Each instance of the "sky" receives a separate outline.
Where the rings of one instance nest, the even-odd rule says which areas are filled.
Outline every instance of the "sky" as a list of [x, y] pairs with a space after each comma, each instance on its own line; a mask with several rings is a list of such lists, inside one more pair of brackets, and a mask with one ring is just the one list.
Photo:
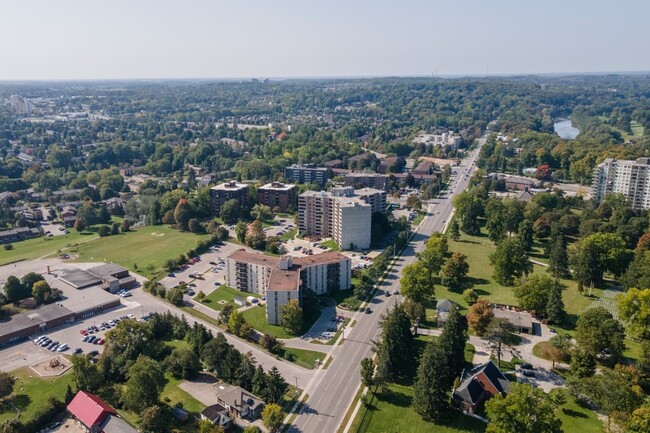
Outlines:
[[650, 8], [649, 0], [310, 0], [0, 0], [0, 80], [146, 79], [151, 78], [255, 78], [384, 76], [461, 75], [650, 71], [650, 31], [647, 25]]

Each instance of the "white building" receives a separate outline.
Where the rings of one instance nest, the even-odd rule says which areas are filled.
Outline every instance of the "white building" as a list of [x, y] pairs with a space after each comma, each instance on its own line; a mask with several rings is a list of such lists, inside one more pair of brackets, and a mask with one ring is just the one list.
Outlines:
[[650, 209], [650, 158], [640, 158], [635, 161], [629, 160], [619, 160], [608, 158], [596, 167], [594, 171], [592, 186], [592, 195], [596, 201], [601, 201], [607, 194], [614, 193], [619, 193], [625, 196], [633, 209]]
[[445, 132], [438, 134], [429, 134], [421, 133], [417, 135], [413, 141], [416, 143], [423, 143], [427, 145], [431, 145], [445, 147], [449, 147], [452, 149], [457, 149], [460, 144], [462, 140], [461, 136], [454, 134], [450, 132]]
[[299, 196], [298, 205], [298, 227], [301, 234], [313, 237], [332, 237], [342, 249], [366, 249], [370, 248], [372, 214], [386, 211], [386, 192], [370, 188], [355, 190], [351, 187], [334, 188], [329, 192], [323, 191], [319, 192], [307, 191]]
[[33, 110], [33, 105], [30, 100], [25, 98], [18, 95], [11, 95], [9, 100], [11, 108], [13, 111], [19, 114], [31, 114]]
[[280, 308], [291, 300], [296, 300], [300, 301], [303, 290], [308, 289], [313, 291], [317, 294], [322, 294], [333, 291], [350, 289], [351, 283], [351, 259], [337, 252], [327, 252], [311, 256], [296, 258], [289, 256], [278, 258], [267, 256], [257, 253], [252, 253], [242, 249], [232, 254], [226, 258], [226, 284], [240, 291], [260, 294], [267, 297], [266, 309], [268, 324], [280, 324]]

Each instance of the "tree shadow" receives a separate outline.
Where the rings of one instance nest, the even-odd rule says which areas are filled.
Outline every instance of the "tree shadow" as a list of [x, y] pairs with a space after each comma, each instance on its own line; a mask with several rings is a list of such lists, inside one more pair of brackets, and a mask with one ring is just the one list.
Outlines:
[[565, 415], [576, 418], [587, 418], [589, 417], [585, 414], [584, 413], [573, 410], [572, 409], [562, 408], [562, 411]]
[[487, 284], [490, 282], [489, 281], [483, 278], [470, 277], [466, 277], [466, 281], [468, 285], [472, 285], [476, 286], [477, 285], [482, 285]]
[[11, 401], [15, 407], [22, 411], [25, 411], [31, 402], [32, 400], [30, 396], [26, 394], [16, 394], [11, 400]]
[[410, 407], [412, 403], [412, 397], [405, 394], [393, 391], [389, 389], [381, 393], [376, 396], [378, 400], [383, 401], [395, 406], [404, 407]]

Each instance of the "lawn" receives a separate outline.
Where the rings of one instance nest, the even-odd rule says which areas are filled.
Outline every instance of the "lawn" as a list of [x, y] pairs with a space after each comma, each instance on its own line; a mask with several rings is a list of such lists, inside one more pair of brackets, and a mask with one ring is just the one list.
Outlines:
[[643, 136], [644, 130], [644, 126], [639, 123], [636, 121], [631, 121], [631, 128], [633, 135], [634, 136], [639, 137]]
[[573, 397], [569, 395], [565, 390], [563, 392], [566, 398], [566, 403], [562, 405], [560, 409], [557, 413], [558, 417], [562, 422], [563, 431], [568, 432], [593, 433], [602, 433], [605, 431], [603, 422], [598, 419], [595, 412], [578, 404]]
[[321, 352], [302, 349], [292, 348], [288, 348], [284, 347], [284, 358], [302, 367], [309, 369], [314, 369], [316, 365], [316, 360], [322, 362], [326, 356], [326, 353]]
[[57, 254], [59, 250], [68, 252], [70, 248], [82, 243], [92, 241], [99, 238], [96, 233], [89, 232], [81, 234], [75, 230], [71, 230], [69, 234], [65, 235], [50, 237], [41, 237], [13, 243], [13, 250], [0, 249], [0, 265], [3, 265], [20, 260], [29, 260], [38, 258], [49, 255]]
[[338, 244], [332, 239], [330, 239], [330, 240], [319, 243], [322, 244], [320, 245], [327, 248], [331, 251], [339, 251], [341, 250]]
[[[266, 313], [266, 308], [263, 306], [257, 306], [248, 309], [243, 312], [243, 315], [247, 322], [257, 331], [263, 333], [267, 333], [281, 339], [288, 339], [296, 337], [281, 327], [276, 325], [272, 325], [267, 322]], [[305, 314], [304, 316], [302, 333], [307, 332], [320, 316], [321, 312], [317, 311], [316, 313], [311, 315]]]
[[295, 228], [286, 232], [284, 235], [280, 236], [280, 240], [283, 241], [287, 241], [293, 239], [294, 239], [295, 236], [297, 232], [297, 229]]
[[205, 297], [201, 303], [210, 308], [216, 311], [220, 311], [226, 304], [232, 304], [234, 308], [239, 308], [234, 302], [234, 297], [239, 297], [245, 299], [249, 296], [253, 296], [259, 299], [261, 296], [257, 294], [248, 292], [241, 292], [235, 289], [225, 285], [222, 285]]
[[[9, 401], [13, 403], [21, 412], [20, 420], [25, 420], [30, 418], [37, 412], [44, 408], [47, 402], [50, 397], [55, 397], [59, 399], [63, 399], [68, 385], [72, 385], [72, 376], [69, 372], [61, 376], [53, 378], [41, 378], [29, 368], [26, 367], [12, 372], [18, 379], [14, 387], [14, 392]], [[0, 423], [16, 417], [16, 413], [12, 407], [6, 404], [0, 405]]]
[[415, 216], [411, 222], [411, 225], [414, 226], [418, 226], [423, 220], [426, 215], [426, 212], [417, 212], [416, 216]]
[[199, 414], [206, 406], [194, 398], [178, 386], [183, 382], [183, 379], [175, 379], [171, 374], [167, 373], [165, 375], [167, 382], [160, 398], [166, 403], [172, 407], [175, 407], [178, 402], [182, 403], [182, 407], [194, 416], [199, 416]]
[[98, 239], [93, 242], [79, 246], [77, 261], [103, 261], [116, 263], [138, 273], [149, 276], [162, 269], [165, 261], [171, 258], [175, 258], [191, 249], [195, 248], [198, 242], [208, 237], [208, 235], [198, 235], [173, 229], [166, 226], [147, 226], [130, 232]]

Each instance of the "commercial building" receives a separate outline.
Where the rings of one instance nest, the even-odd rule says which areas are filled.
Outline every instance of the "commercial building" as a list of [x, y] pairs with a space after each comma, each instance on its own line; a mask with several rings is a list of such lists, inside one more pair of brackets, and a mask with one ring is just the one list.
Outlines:
[[304, 164], [302, 165], [294, 164], [285, 168], [284, 178], [289, 182], [317, 184], [321, 188], [325, 187], [328, 181], [332, 177], [332, 173], [330, 169], [325, 167], [316, 167], [315, 164]]
[[258, 188], [258, 202], [268, 206], [272, 209], [279, 208], [280, 212], [286, 212], [290, 209], [295, 209], [297, 202], [296, 186], [277, 182], [273, 182]]
[[270, 324], [278, 324], [280, 320], [280, 308], [291, 300], [301, 301], [302, 290], [309, 289], [319, 295], [333, 291], [349, 289], [351, 282], [351, 259], [337, 252], [327, 252], [315, 255], [297, 258], [289, 256], [278, 258], [250, 252], [243, 249], [232, 254], [226, 258], [226, 284], [243, 292], [256, 293], [267, 297], [267, 319]]
[[210, 190], [210, 208], [212, 215], [220, 216], [221, 206], [226, 202], [230, 200], [236, 200], [240, 206], [245, 207], [248, 205], [249, 195], [249, 189], [247, 184], [239, 183], [233, 180], [225, 183], [214, 186]]
[[98, 266], [83, 270], [74, 268], [66, 270], [59, 278], [62, 281], [79, 290], [95, 286], [100, 286], [111, 293], [115, 293], [135, 287], [137, 283], [136, 279], [130, 275], [127, 269], [112, 263]]
[[344, 184], [347, 186], [351, 186], [355, 188], [365, 188], [365, 187], [378, 189], [382, 190], [386, 190], [389, 178], [389, 175], [385, 174], [369, 172], [351, 172], [344, 175]]
[[319, 192], [308, 191], [300, 195], [298, 201], [298, 227], [301, 234], [306, 236], [319, 238], [326, 237], [332, 237], [342, 249], [366, 249], [370, 248], [372, 214], [386, 211], [386, 195], [385, 191], [368, 188], [357, 190], [351, 187], [341, 187], [333, 188], [329, 192], [323, 191]]
[[609, 158], [595, 168], [593, 178], [592, 191], [592, 195], [596, 201], [600, 201], [607, 195], [613, 193], [619, 193], [624, 195], [633, 209], [650, 209], [650, 158], [645, 157], [634, 160], [618, 160]]

